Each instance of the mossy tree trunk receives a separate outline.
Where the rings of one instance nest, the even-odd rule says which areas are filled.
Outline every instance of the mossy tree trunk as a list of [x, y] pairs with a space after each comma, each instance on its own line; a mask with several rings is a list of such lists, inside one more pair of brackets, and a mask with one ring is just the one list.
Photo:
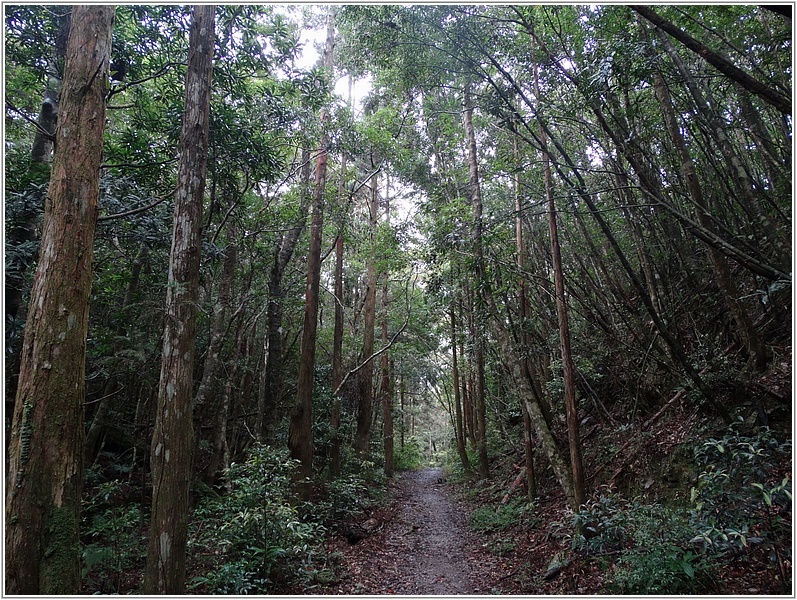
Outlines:
[[67, 50], [54, 157], [47, 199], [39, 260], [33, 285], [20, 362], [20, 372], [10, 440], [6, 506], [6, 594], [77, 594], [81, 586], [79, 528], [83, 465], [86, 340], [93, 264], [93, 247], [98, 214], [99, 180], [105, 122], [107, 82], [115, 8], [111, 6], [74, 6]]
[[193, 399], [193, 370], [195, 357], [196, 323], [201, 242], [201, 227], [208, 149], [211, 77], [214, 45], [214, 24], [215, 6], [198, 4], [193, 10], [189, 39], [188, 67], [185, 86], [185, 101], [179, 151], [180, 156], [174, 205], [174, 220], [165, 312], [165, 322], [158, 401], [150, 457], [153, 486], [152, 510], [144, 588], [146, 594], [183, 594], [185, 585], [187, 533], [193, 441], [192, 407]]

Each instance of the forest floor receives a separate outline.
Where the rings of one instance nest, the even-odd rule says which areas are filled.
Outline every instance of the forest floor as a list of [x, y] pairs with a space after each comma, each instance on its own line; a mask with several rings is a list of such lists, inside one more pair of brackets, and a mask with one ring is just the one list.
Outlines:
[[[522, 518], [515, 525], [496, 531], [476, 531], [473, 526], [473, 515], [496, 513], [500, 505], [493, 490], [446, 481], [443, 468], [428, 468], [420, 471], [399, 473], [388, 485], [388, 499], [370, 514], [370, 521], [378, 523], [374, 533], [352, 544], [341, 534], [334, 534], [327, 540], [327, 551], [341, 556], [337, 580], [321, 589], [306, 590], [302, 593], [364, 595], [601, 595], [619, 593], [612, 583], [611, 567], [598, 557], [571, 552], [569, 537], [555, 534], [559, 522], [563, 521], [566, 502], [560, 490], [550, 489], [540, 496], [532, 514]], [[712, 593], [752, 595], [784, 594], [784, 589], [769, 569], [760, 567], [768, 562], [764, 555], [755, 561], [729, 564], [716, 573]]]
[[[556, 561], [559, 556], [564, 556], [566, 549], [544, 535], [517, 530], [500, 532], [477, 532], [468, 526], [468, 515], [482, 503], [478, 499], [466, 500], [461, 484], [446, 481], [442, 468], [428, 468], [420, 471], [399, 473], [389, 485], [389, 498], [371, 517], [380, 523], [375, 533], [352, 545], [341, 535], [335, 535], [328, 541], [328, 550], [343, 554], [343, 572], [339, 580], [322, 592], [329, 594], [465, 595], [598, 593], [604, 586], [596, 565], [581, 565], [566, 576], [560, 576], [567, 564]], [[542, 498], [535, 515], [535, 521], [550, 523], [561, 515], [565, 497], [555, 493]]]
[[343, 553], [345, 571], [340, 580], [328, 593], [341, 594], [456, 595], [489, 594], [506, 573], [498, 557], [484, 551], [480, 539], [469, 530], [466, 522], [467, 510], [453, 499], [453, 484], [445, 482], [442, 468], [428, 468], [420, 471], [399, 473], [389, 486], [390, 500], [372, 516], [380, 523], [375, 533], [352, 545], [341, 535], [333, 536], [327, 549]]

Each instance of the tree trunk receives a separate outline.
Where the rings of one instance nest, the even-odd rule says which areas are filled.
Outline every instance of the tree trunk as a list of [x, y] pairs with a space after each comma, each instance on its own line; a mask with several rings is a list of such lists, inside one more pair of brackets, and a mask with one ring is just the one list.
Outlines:
[[463, 469], [468, 475], [471, 471], [471, 466], [467, 455], [462, 405], [460, 390], [459, 373], [457, 355], [457, 339], [456, 316], [455, 304], [452, 299], [450, 310], [451, 332], [452, 364], [453, 389], [454, 393], [455, 417], [455, 434], [457, 449]]
[[42, 240], [21, 353], [20, 369], [10, 442], [6, 505], [5, 592], [9, 594], [78, 594], [81, 580], [79, 528], [83, 472], [86, 341], [93, 262], [93, 248], [98, 212], [99, 181], [106, 108], [106, 91], [115, 7], [94, 5], [73, 7], [56, 136], [57, 141], [47, 197]]
[[[681, 165], [690, 195], [696, 206], [696, 219], [701, 226], [708, 230], [714, 230], [714, 225], [708, 215], [708, 209], [694, 164], [678, 125], [668, 89], [661, 73], [658, 69], [654, 69], [654, 90], [660, 106], [667, 130], [673, 143]], [[739, 293], [732, 278], [727, 258], [715, 248], [709, 246], [708, 251], [718, 285], [739, 332], [746, 350], [750, 363], [756, 370], [763, 371], [767, 363], [766, 354], [749, 316], [739, 299]]]
[[213, 451], [205, 472], [205, 481], [209, 483], [214, 480], [220, 468], [228, 467], [229, 447], [227, 441], [227, 425], [231, 411], [233, 384], [237, 377], [241, 360], [242, 349], [246, 344], [244, 334], [245, 324], [244, 313], [242, 312], [237, 315], [238, 323], [235, 339], [235, 348], [231, 362], [229, 373], [226, 377], [220, 403], [216, 411], [216, 417], [213, 432]]
[[[5, 366], [6, 380], [6, 406], [7, 414], [13, 414], [13, 404], [16, 394], [20, 365], [20, 350], [19, 341], [8, 340], [8, 324], [20, 317], [20, 311], [23, 307], [23, 297], [25, 274], [32, 262], [32, 257], [25, 256], [14, 268], [5, 270], [5, 292], [6, 344], [7, 350]], [[50, 175], [50, 165], [53, 153], [58, 107], [58, 96], [62, 81], [53, 75], [49, 75], [43, 97], [42, 104], [37, 122], [38, 126], [32, 143], [30, 161], [30, 181], [38, 184], [47, 181]], [[22, 213], [15, 219], [6, 221], [6, 249], [12, 249], [35, 241], [37, 220], [40, 213], [40, 207], [27, 203]], [[63, 20], [58, 31], [58, 39], [67, 39], [71, 22], [70, 6], [52, 6], [49, 10], [64, 11]], [[58, 71], [56, 66], [67, 48], [56, 43], [50, 63], [51, 71]]]
[[474, 339], [474, 355], [473, 360], [475, 364], [474, 399], [477, 448], [479, 459], [479, 473], [482, 478], [489, 477], [489, 465], [486, 438], [486, 426], [484, 337], [484, 322], [483, 315], [485, 307], [485, 275], [482, 236], [482, 202], [478, 168], [478, 160], [475, 133], [472, 120], [473, 108], [469, 91], [465, 94], [463, 118], [467, 142], [467, 157], [469, 169], [469, 183], [473, 215], [472, 239], [475, 265], [474, 270], [475, 284]]
[[[539, 137], [542, 147], [545, 192], [548, 208], [548, 220], [553, 268], [561, 353], [563, 365], [564, 394], [575, 506], [580, 507], [586, 501], [585, 484], [584, 479], [575, 384], [575, 374], [570, 343], [570, 334], [561, 255], [558, 233], [556, 208], [554, 198], [549, 156], [545, 132], [540, 125]], [[534, 68], [534, 88], [538, 103], [540, 98], [537, 74], [537, 65], [535, 61]]]
[[[99, 402], [86, 434], [84, 449], [85, 464], [87, 468], [92, 465], [97, 455], [98, 443], [102, 434], [105, 430], [112, 402], [111, 398], [125, 386], [120, 384], [118, 374], [114, 373], [109, 379], [105, 389], [110, 390]], [[142, 243], [132, 265], [130, 277], [127, 283], [120, 309], [120, 313], [125, 316], [129, 316], [129, 308], [132, 302], [133, 295], [138, 287], [142, 268], [148, 252], [146, 244]], [[130, 332], [129, 321], [123, 318], [117, 321], [114, 326], [115, 332], [119, 339], [125, 338]], [[112, 353], [116, 354], [123, 349], [123, 343], [114, 342]]]
[[144, 588], [146, 594], [184, 594], [186, 570], [186, 551], [193, 441], [192, 407], [196, 333], [196, 308], [198, 296], [202, 216], [208, 148], [211, 78], [214, 43], [214, 5], [196, 5], [193, 10], [189, 39], [188, 66], [185, 87], [185, 101], [179, 152], [180, 158], [174, 204], [174, 225], [168, 277], [160, 382], [150, 458], [153, 486], [152, 510]]
[[[343, 264], [345, 219], [341, 216], [335, 247], [334, 295], [335, 301], [333, 342], [332, 365], [332, 389], [337, 391], [342, 380], [344, 319], [343, 300], [344, 289], [343, 284]], [[331, 434], [330, 465], [330, 477], [335, 478], [341, 474], [341, 439], [340, 434], [341, 412], [341, 396], [337, 394], [333, 398], [330, 418]], [[338, 205], [343, 206], [346, 175], [347, 157], [344, 152], [341, 159], [341, 170], [338, 191]], [[350, 76], [349, 81], [349, 92], [350, 99], [352, 81]]]
[[[392, 478], [394, 471], [394, 437], [392, 413], [392, 389], [390, 373], [390, 364], [388, 352], [384, 351], [381, 357], [381, 373], [380, 396], [382, 401], [383, 415], [383, 445], [385, 466], [384, 471], [387, 478]], [[382, 293], [382, 347], [386, 348], [389, 342], [388, 335], [388, 276], [385, 272]], [[386, 193], [385, 209], [386, 223], [390, 224], [390, 207], [388, 194]]]
[[[525, 271], [526, 267], [526, 248], [524, 242], [519, 168], [515, 166], [516, 170], [513, 176], [516, 218], [516, 257], [519, 274], [518, 286], [520, 326], [520, 341], [521, 353], [525, 374], [532, 386], [534, 377], [533, 368], [528, 357], [530, 346], [528, 327], [529, 308], [526, 293]], [[529, 502], [533, 502], [537, 495], [536, 482], [533, 458], [534, 454], [531, 419], [524, 402], [520, 401], [523, 418], [525, 471], [527, 478], [527, 494]], [[513, 134], [513, 153], [515, 160], [519, 162], [518, 136]]]
[[787, 116], [792, 114], [791, 99], [776, 90], [752, 77], [734, 65], [727, 59], [709, 48], [682, 30], [647, 6], [630, 5], [630, 8], [664, 31], [688, 48], [699, 55], [727, 77], [738, 83]]
[[267, 312], [267, 342], [264, 389], [259, 398], [256, 434], [261, 442], [273, 443], [277, 426], [281, 420], [280, 399], [282, 392], [282, 356], [283, 352], [282, 341], [282, 323], [284, 296], [282, 281], [285, 269], [295, 250], [298, 239], [306, 227], [307, 215], [307, 204], [310, 174], [310, 152], [306, 149], [302, 149], [300, 175], [300, 221], [287, 233], [276, 247], [269, 282], [269, 294]]
[[[504, 356], [504, 360], [512, 376], [514, 382], [519, 388], [519, 394], [540, 440], [540, 445], [550, 464], [556, 478], [565, 494], [572, 508], [577, 508], [576, 499], [572, 476], [572, 472], [569, 468], [543, 415], [527, 380], [512, 348], [512, 343], [509, 335], [501, 325], [498, 318], [493, 317], [492, 321], [493, 331]], [[489, 295], [487, 299], [493, 314], [498, 315], [497, 307], [494, 300]]]
[[[312, 205], [312, 214], [305, 297], [305, 311], [301, 347], [301, 356], [298, 376], [296, 401], [291, 414], [289, 430], [288, 445], [292, 458], [300, 460], [300, 467], [296, 476], [296, 490], [303, 499], [309, 499], [310, 493], [309, 481], [312, 476], [313, 443], [312, 430], [312, 404], [316, 338], [318, 319], [322, 238], [323, 232], [323, 201], [326, 184], [328, 131], [329, 113], [324, 107], [321, 111], [320, 117], [322, 132], [316, 166]], [[324, 62], [327, 69], [331, 71], [334, 42], [334, 29], [332, 15], [328, 19], [327, 35]]]
[[[709, 142], [716, 143], [725, 160], [728, 170], [729, 179], [733, 182], [731, 189], [740, 206], [758, 232], [760, 251], [767, 249], [783, 271], [790, 272], [791, 264], [791, 239], [778, 222], [771, 219], [762, 208], [753, 194], [755, 186], [741, 158], [733, 149], [727, 133], [727, 125], [724, 119], [719, 117], [717, 109], [699, 86], [664, 32], [658, 31], [659, 36], [668, 54], [678, 69], [695, 103], [698, 115], [704, 118], [713, 137], [708, 138]], [[711, 227], [707, 230], [719, 235], [715, 228]]]
[[[367, 259], [367, 283], [364, 311], [362, 360], [367, 362], [360, 371], [359, 377], [359, 403], [357, 417], [357, 427], [355, 437], [355, 451], [360, 459], [364, 460], [368, 457], [373, 403], [373, 362], [370, 358], [374, 352], [374, 343], [377, 277], [376, 266], [376, 258], [373, 249]], [[377, 176], [373, 175], [371, 187], [371, 195], [369, 204], [370, 226], [370, 234], [373, 245], [376, 235], [378, 208], [378, 195]]]
[[[222, 270], [217, 299], [213, 308], [213, 318], [211, 326], [210, 337], [203, 367], [202, 377], [193, 401], [194, 411], [202, 416], [209, 412], [211, 398], [216, 395], [212, 393], [219, 383], [217, 376], [221, 361], [220, 357], [227, 325], [227, 318], [237, 262], [236, 227], [228, 222], [228, 244], [224, 251]], [[198, 417], [197, 422], [201, 424], [204, 419]]]

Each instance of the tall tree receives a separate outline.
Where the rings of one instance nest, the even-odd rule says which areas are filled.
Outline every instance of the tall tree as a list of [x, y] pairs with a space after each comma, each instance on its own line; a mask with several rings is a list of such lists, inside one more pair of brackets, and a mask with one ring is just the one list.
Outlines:
[[466, 135], [469, 190], [473, 213], [471, 240], [473, 247], [475, 309], [473, 338], [475, 371], [473, 404], [475, 409], [477, 450], [479, 459], [479, 473], [485, 479], [489, 474], [486, 435], [485, 366], [485, 332], [483, 332], [486, 310], [486, 304], [484, 297], [488, 292], [485, 288], [486, 284], [485, 263], [483, 251], [483, 208], [479, 176], [476, 138], [473, 123], [473, 105], [470, 88], [465, 93], [464, 101], [463, 120]]
[[107, 86], [115, 7], [97, 5], [73, 7], [60, 102], [55, 151], [46, 203], [40, 255], [33, 286], [22, 351], [9, 454], [6, 506], [6, 594], [77, 594], [80, 589], [80, 546], [78, 537], [83, 476], [83, 459], [86, 343], [93, 262], [93, 247], [98, 214], [99, 180], [105, 122]]
[[[376, 304], [377, 270], [376, 259], [372, 250], [367, 259], [367, 269], [364, 308], [362, 355], [362, 368], [359, 373], [359, 401], [357, 411], [357, 425], [354, 443], [355, 451], [360, 458], [365, 459], [368, 455], [372, 420], [373, 398], [373, 377], [374, 367], [373, 363]], [[369, 233], [371, 241], [371, 247], [375, 248], [376, 233], [378, 213], [378, 176], [374, 175], [371, 181], [369, 203]]]
[[214, 46], [214, 27], [215, 5], [196, 5], [193, 10], [189, 36], [188, 66], [185, 83], [185, 98], [179, 147], [179, 162], [175, 195], [172, 244], [169, 266], [159, 392], [150, 458], [153, 486], [152, 510], [144, 588], [146, 594], [182, 594], [185, 586], [187, 532], [193, 443], [192, 396], [196, 333], [196, 308], [198, 296], [202, 217], [208, 149], [211, 80]]
[[[571, 348], [570, 330], [560, 243], [557, 222], [557, 213], [553, 191], [553, 184], [545, 130], [540, 125], [539, 136], [543, 153], [543, 168], [545, 195], [548, 208], [548, 220], [558, 321], [561, 354], [562, 358], [566, 415], [571, 464], [573, 480], [574, 503], [576, 507], [581, 506], [586, 500], [578, 416], [575, 383], [575, 372]], [[537, 102], [541, 103], [538, 78], [538, 65], [534, 63], [534, 90]]]
[[[320, 116], [322, 131], [316, 162], [314, 186], [311, 211], [310, 244], [308, 256], [304, 324], [302, 335], [300, 363], [298, 377], [296, 402], [291, 413], [288, 442], [289, 449], [292, 457], [300, 461], [300, 467], [297, 475], [299, 482], [297, 490], [304, 499], [309, 498], [310, 488], [307, 482], [312, 476], [313, 443], [312, 430], [312, 416], [313, 382], [315, 366], [315, 354], [319, 299], [321, 262], [321, 248], [323, 232], [323, 215], [326, 184], [329, 135], [327, 129], [329, 113], [327, 108], [322, 108]], [[335, 38], [333, 14], [328, 15], [326, 44], [323, 63], [328, 73], [332, 73]]]
[[[383, 410], [383, 446], [385, 466], [384, 470], [386, 477], [392, 478], [394, 473], [394, 431], [392, 413], [392, 391], [390, 362], [388, 352], [384, 351], [381, 358], [381, 371], [380, 394]], [[382, 328], [381, 332], [382, 348], [386, 348], [389, 342], [388, 335], [389, 302], [388, 297], [388, 273], [384, 273], [384, 278], [382, 290]], [[390, 203], [388, 194], [386, 189], [385, 198], [385, 223], [390, 224]]]
[[309, 149], [303, 148], [300, 154], [300, 178], [299, 201], [300, 214], [298, 220], [282, 238], [275, 248], [270, 273], [269, 286], [269, 298], [267, 311], [266, 362], [264, 388], [259, 399], [256, 433], [260, 440], [269, 443], [273, 443], [275, 430], [283, 413], [278, 410], [283, 377], [282, 370], [283, 345], [282, 340], [282, 327], [285, 292], [283, 282], [285, 271], [294, 252], [300, 236], [306, 228], [311, 162]]

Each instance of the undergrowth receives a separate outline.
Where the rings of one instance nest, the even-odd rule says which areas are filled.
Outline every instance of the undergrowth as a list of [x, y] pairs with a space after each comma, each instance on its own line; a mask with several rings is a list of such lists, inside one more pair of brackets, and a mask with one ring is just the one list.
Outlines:
[[627, 594], [658, 594], [705, 593], [717, 590], [717, 573], [730, 561], [745, 556], [749, 559], [754, 550], [765, 549], [767, 558], [766, 568], [775, 569], [785, 589], [791, 584], [791, 481], [778, 472], [778, 466], [791, 451], [790, 441], [779, 441], [768, 428], [745, 432], [743, 422], [738, 422], [729, 427], [722, 437], [709, 439], [695, 447], [695, 463], [698, 473], [689, 504], [668, 506], [641, 499], [627, 499], [606, 487], [564, 522], [552, 524], [551, 532], [570, 540], [572, 550], [587, 556], [614, 558], [610, 587], [611, 591]]

